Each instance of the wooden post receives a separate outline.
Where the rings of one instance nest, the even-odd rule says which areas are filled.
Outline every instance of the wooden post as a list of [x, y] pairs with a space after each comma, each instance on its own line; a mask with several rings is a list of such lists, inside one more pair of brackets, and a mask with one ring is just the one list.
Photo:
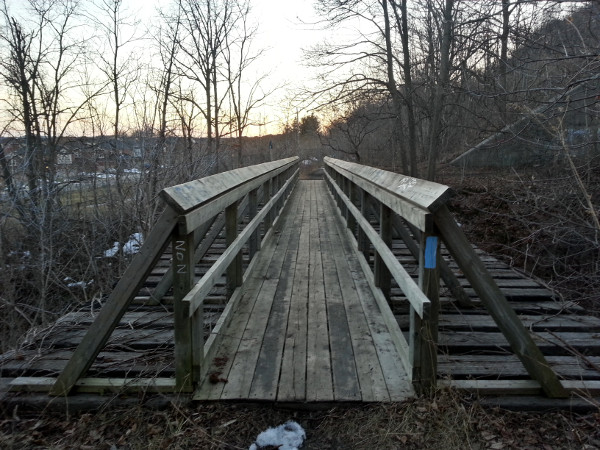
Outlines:
[[[254, 231], [249, 239], [249, 260], [251, 261], [254, 257], [256, 253], [260, 250], [261, 244], [261, 240], [259, 226], [255, 231]], [[251, 221], [256, 215], [258, 211], [258, 188], [249, 192], [248, 196], [249, 206], [249, 221]]]
[[[343, 211], [342, 207], [343, 203], [340, 196], [338, 195], [337, 191], [334, 191], [334, 195], [336, 200], [337, 206], [340, 210], [341, 211]], [[341, 175], [336, 171], [334, 171], [334, 176], [333, 181], [334, 179], [335, 184], [342, 188], [341, 181]]]
[[173, 253], [172, 265], [173, 269], [174, 315], [175, 357], [176, 389], [183, 392], [189, 392], [193, 390], [193, 367], [194, 363], [193, 350], [194, 343], [192, 321], [189, 317], [189, 304], [181, 301], [191, 289], [194, 283], [194, 232], [184, 235], [175, 234], [172, 241]]
[[[271, 196], [271, 189], [272, 179], [268, 179], [263, 186], [263, 206], [267, 204], [270, 200]], [[263, 223], [264, 227], [263, 231], [265, 235], [271, 227], [273, 223], [273, 214], [271, 210], [266, 216]]]
[[[341, 178], [341, 183], [340, 188], [341, 186], [342, 191], [346, 196], [346, 197], [350, 198], [349, 186], [349, 182], [350, 183], [348, 179], [344, 177]], [[349, 213], [349, 208], [342, 201], [342, 215], [345, 219], [348, 226], [349, 224], [349, 216], [351, 216], [350, 211]]]
[[[240, 251], [227, 269], [227, 294], [229, 298], [232, 295], [236, 288], [242, 285], [243, 278], [242, 263], [242, 253]], [[238, 234], [237, 211], [237, 202], [235, 202], [225, 209], [226, 230], [226, 245], [229, 247], [235, 240]]]
[[[364, 256], [368, 264], [370, 259], [369, 246], [369, 241], [366, 234], [361, 227], [358, 227], [357, 233], [357, 237], [358, 249]], [[369, 195], [364, 189], [360, 189], [360, 197], [361, 213], [364, 218], [368, 221], [369, 209]]]
[[411, 325], [410, 336], [410, 351], [413, 362], [412, 380], [418, 393], [429, 393], [436, 387], [437, 377], [437, 355], [439, 303], [439, 263], [441, 259], [439, 238], [435, 235], [430, 233], [421, 233], [419, 261], [419, 286], [431, 302], [430, 308], [426, 310], [423, 318], [419, 317], [411, 306], [410, 311], [410, 321]]
[[[352, 204], [356, 206], [358, 195], [358, 189], [356, 185], [349, 180], [348, 179], [349, 187], [349, 197]], [[350, 212], [348, 208], [346, 209], [347, 213], [346, 218], [347, 222], [347, 226], [350, 230], [355, 237], [356, 235], [356, 227], [357, 229], [356, 220]]]
[[[389, 301], [390, 297], [391, 281], [391, 276], [389, 270], [378, 253], [376, 253], [375, 258], [374, 277], [375, 285], [381, 289], [383, 294]], [[380, 234], [381, 238], [386, 245], [391, 248], [392, 242], [392, 212], [390, 208], [382, 203], [380, 203]]]
[[569, 395], [526, 329], [473, 249], [461, 229], [457, 225], [448, 208], [444, 205], [435, 211], [434, 218], [437, 226], [446, 246], [480, 298], [483, 304], [494, 320], [510, 344], [512, 349], [519, 358], [531, 377], [539, 383], [547, 396], [555, 398], [565, 398]]

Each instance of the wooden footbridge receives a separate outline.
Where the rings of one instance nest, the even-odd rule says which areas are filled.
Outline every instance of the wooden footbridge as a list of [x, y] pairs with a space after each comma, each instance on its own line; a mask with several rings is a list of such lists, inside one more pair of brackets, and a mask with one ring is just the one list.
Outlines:
[[298, 158], [290, 158], [219, 174], [163, 190], [166, 207], [141, 249], [103, 305], [67, 314], [51, 327], [38, 331], [16, 351], [0, 356], [0, 397], [26, 399], [30, 391], [61, 397], [85, 393], [163, 392], [189, 393], [197, 400], [247, 400], [289, 403], [374, 402], [398, 401], [439, 387], [452, 386], [486, 395], [534, 395], [557, 398], [598, 396], [600, 389], [600, 320], [589, 316], [578, 305], [561, 303], [546, 288], [471, 247], [445, 205], [452, 193], [446, 186], [326, 157], [322, 180], [298, 180]]

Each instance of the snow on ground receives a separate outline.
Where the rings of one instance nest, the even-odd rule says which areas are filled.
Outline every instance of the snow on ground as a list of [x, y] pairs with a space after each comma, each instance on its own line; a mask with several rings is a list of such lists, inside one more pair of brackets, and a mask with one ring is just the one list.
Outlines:
[[138, 253], [141, 246], [143, 242], [143, 237], [141, 233], [135, 233], [129, 236], [129, 240], [121, 246], [120, 243], [115, 241], [112, 248], [104, 251], [104, 257], [112, 257], [116, 255], [122, 247], [124, 255], [130, 255]]
[[276, 447], [280, 450], [296, 450], [301, 447], [306, 436], [305, 432], [299, 424], [293, 421], [289, 421], [284, 424], [274, 428], [270, 428], [260, 433], [255, 442], [250, 446], [249, 450], [258, 450], [265, 447], [270, 446]]
[[91, 285], [94, 281], [94, 280], [88, 281], [90, 282], [80, 281], [76, 281], [71, 278], [71, 277], [67, 277], [62, 280], [66, 283], [68, 288], [72, 288], [79, 287], [85, 290], [87, 286]]

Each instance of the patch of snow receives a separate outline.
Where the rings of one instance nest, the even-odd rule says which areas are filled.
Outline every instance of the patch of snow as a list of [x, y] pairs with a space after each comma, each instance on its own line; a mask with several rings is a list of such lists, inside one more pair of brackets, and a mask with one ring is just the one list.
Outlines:
[[67, 283], [67, 287], [70, 288], [79, 287], [83, 289], [85, 289], [85, 288], [93, 283], [93, 280], [90, 281], [86, 283], [85, 281], [81, 281], [77, 282], [70, 277], [66, 277], [62, 280], [65, 282], [70, 282], [71, 283]]
[[302, 445], [306, 437], [306, 434], [302, 427], [295, 421], [289, 421], [284, 424], [274, 428], [270, 428], [260, 433], [255, 442], [250, 446], [249, 450], [259, 450], [264, 447], [271, 446], [279, 448], [279, 450], [298, 450]]
[[112, 248], [105, 251], [104, 254], [105, 257], [111, 257], [115, 256], [118, 252], [120, 247], [120, 243], [115, 241], [113, 246]]
[[138, 253], [140, 248], [143, 243], [143, 237], [141, 233], [135, 233], [129, 236], [129, 240], [121, 246], [120, 243], [115, 241], [112, 248], [104, 251], [104, 257], [112, 257], [116, 255], [122, 247], [123, 254], [128, 255], [132, 255]]
[[123, 254], [129, 255], [138, 253], [141, 246], [143, 242], [143, 237], [141, 233], [135, 233], [129, 236], [129, 241], [123, 245]]
[[8, 256], [15, 257], [20, 257], [25, 259], [31, 257], [31, 255], [30, 251], [22, 251], [24, 252], [16, 251], [13, 251], [9, 252]]

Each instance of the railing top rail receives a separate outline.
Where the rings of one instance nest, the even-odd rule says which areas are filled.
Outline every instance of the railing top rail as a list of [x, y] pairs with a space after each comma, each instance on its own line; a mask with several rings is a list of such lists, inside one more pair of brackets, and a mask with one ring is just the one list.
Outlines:
[[385, 191], [380, 193], [374, 197], [379, 197], [387, 195], [392, 195], [417, 207], [425, 210], [429, 212], [435, 212], [438, 208], [446, 203], [453, 194], [450, 187], [437, 183], [379, 169], [372, 167], [336, 159], [329, 157], [325, 157], [324, 162], [328, 165], [344, 175], [351, 175], [351, 179], [357, 177]]
[[161, 192], [161, 196], [165, 202], [180, 214], [185, 214], [227, 192], [270, 172], [278, 173], [297, 162], [299, 158], [297, 156], [256, 165], [241, 168], [213, 175], [174, 186], [166, 188]]

